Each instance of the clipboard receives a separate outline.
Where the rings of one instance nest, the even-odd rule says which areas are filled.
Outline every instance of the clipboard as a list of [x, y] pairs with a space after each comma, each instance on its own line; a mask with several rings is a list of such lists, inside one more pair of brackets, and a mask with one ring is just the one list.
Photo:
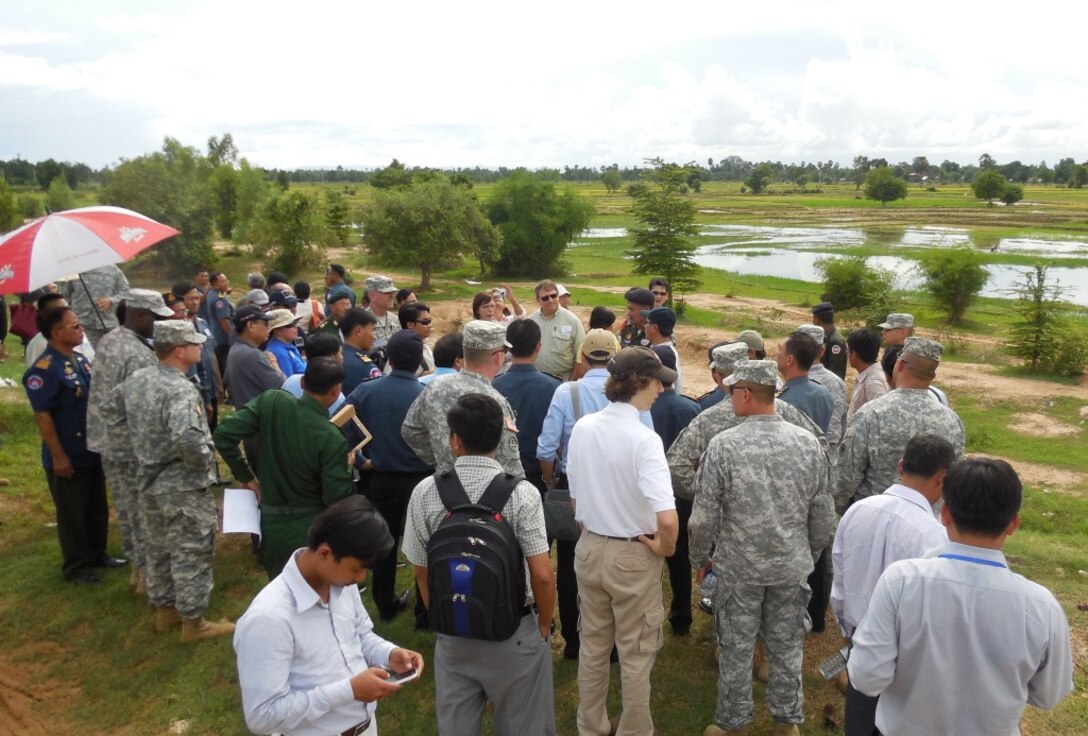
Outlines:
[[329, 421], [338, 427], [347, 440], [352, 453], [359, 451], [373, 440], [373, 436], [357, 416], [354, 406], [347, 402], [343, 407], [332, 416]]

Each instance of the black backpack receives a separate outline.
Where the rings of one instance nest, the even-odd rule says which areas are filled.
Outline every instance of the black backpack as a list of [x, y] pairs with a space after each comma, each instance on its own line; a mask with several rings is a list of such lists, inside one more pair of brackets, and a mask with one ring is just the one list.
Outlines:
[[516, 631], [522, 618], [526, 592], [523, 554], [513, 529], [501, 513], [518, 482], [514, 475], [501, 473], [495, 476], [477, 503], [471, 502], [455, 472], [451, 470], [435, 477], [436, 486], [447, 513], [427, 543], [428, 586], [430, 599], [429, 620], [431, 628], [437, 632], [458, 637], [495, 641], [508, 640]]

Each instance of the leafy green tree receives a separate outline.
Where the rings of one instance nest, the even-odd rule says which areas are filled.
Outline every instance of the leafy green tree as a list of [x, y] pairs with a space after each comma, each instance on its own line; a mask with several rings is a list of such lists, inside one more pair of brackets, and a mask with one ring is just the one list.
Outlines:
[[1012, 205], [1022, 200], [1024, 195], [1024, 190], [1022, 186], [1018, 184], [1008, 184], [1001, 196], [1002, 202], [1006, 205]]
[[420, 291], [430, 290], [433, 269], [443, 264], [456, 264], [466, 257], [475, 257], [486, 261], [487, 255], [495, 253], [501, 240], [499, 232], [485, 217], [471, 189], [455, 185], [443, 177], [407, 186], [381, 189], [375, 192], [372, 200], [363, 210], [365, 241], [368, 251], [378, 262], [393, 266], [414, 266], [420, 268], [421, 278]]
[[987, 200], [989, 206], [993, 206], [993, 200], [1001, 198], [1005, 191], [1007, 184], [1005, 177], [999, 172], [991, 168], [987, 168], [972, 179], [971, 188], [976, 198]]
[[970, 247], [953, 248], [933, 250], [925, 253], [920, 257], [919, 268], [924, 280], [924, 288], [930, 295], [936, 305], [945, 312], [948, 322], [955, 325], [962, 323], [966, 311], [990, 278], [982, 262], [981, 256]]
[[44, 209], [42, 201], [39, 197], [29, 193], [24, 193], [16, 196], [17, 207], [23, 218], [28, 219], [32, 219], [40, 217], [44, 214]]
[[[18, 207], [15, 195], [2, 176], [0, 176], [0, 233], [5, 233], [20, 226], [23, 220]], [[2, 308], [6, 309], [6, 305], [0, 305]]]
[[288, 174], [286, 171], [282, 170], [278, 172], [276, 179], [276, 184], [282, 192], [286, 192], [290, 186], [290, 179]]
[[1052, 371], [1060, 353], [1066, 325], [1060, 316], [1063, 300], [1069, 293], [1048, 276], [1049, 265], [1037, 263], [1032, 270], [1025, 272], [1022, 279], [1011, 291], [1018, 298], [1016, 310], [1021, 318], [1013, 325], [1009, 347], [1012, 354], [1024, 360], [1031, 372]]
[[238, 171], [238, 183], [235, 213], [235, 224], [232, 232], [233, 238], [236, 242], [250, 242], [249, 226], [256, 216], [264, 202], [271, 196], [270, 184], [261, 171], [250, 166], [248, 160], [242, 158]]
[[324, 191], [324, 216], [327, 224], [336, 242], [341, 245], [347, 245], [350, 239], [351, 227], [348, 204], [341, 192], [331, 189]]
[[101, 203], [129, 208], [179, 230], [181, 234], [151, 248], [148, 256], [160, 270], [171, 276], [190, 276], [196, 268], [213, 266], [217, 259], [212, 245], [213, 225], [213, 208], [207, 183], [211, 173], [211, 165], [196, 149], [184, 146], [174, 139], [166, 138], [161, 151], [123, 162], [111, 172], [99, 196]]
[[853, 180], [855, 184], [855, 191], [859, 191], [864, 182], [865, 177], [871, 167], [869, 158], [865, 156], [860, 155], [853, 158]]
[[228, 165], [232, 167], [237, 163], [239, 152], [233, 141], [232, 133], [227, 132], [220, 138], [212, 136], [207, 140], [208, 160], [214, 166]]
[[500, 275], [521, 275], [536, 278], [553, 275], [563, 270], [562, 256], [567, 246], [576, 235], [587, 227], [595, 212], [593, 204], [569, 187], [559, 191], [552, 182], [543, 180], [528, 171], [518, 170], [509, 177], [496, 183], [486, 201], [485, 211], [490, 222], [502, 232], [502, 240], [495, 268]]
[[316, 196], [299, 191], [291, 191], [267, 200], [262, 207], [256, 220], [251, 227], [254, 255], [269, 262], [274, 270], [279, 270], [289, 274], [296, 274], [306, 268], [320, 266], [325, 260], [325, 248], [332, 243], [332, 236], [323, 217], [321, 203]]
[[219, 164], [213, 169], [209, 183], [214, 210], [214, 216], [216, 227], [222, 237], [231, 240], [237, 220], [238, 194], [240, 179], [238, 171], [228, 164]]
[[744, 183], [753, 194], [758, 194], [763, 192], [773, 179], [774, 172], [773, 168], [770, 164], [765, 162], [760, 164], [755, 167], [744, 181]]
[[380, 189], [390, 189], [396, 187], [402, 187], [409, 186], [412, 181], [412, 175], [408, 172], [403, 164], [394, 158], [389, 166], [375, 172], [370, 181], [371, 186]]
[[622, 185], [622, 179], [617, 167], [609, 167], [601, 176], [601, 180], [609, 193], [613, 193], [619, 190]]
[[74, 208], [75, 204], [75, 198], [73, 193], [66, 180], [63, 176], [57, 176], [52, 180], [46, 193], [45, 204], [46, 208], [51, 212], [58, 212]]
[[870, 170], [865, 177], [864, 185], [866, 198], [875, 201], [880, 201], [883, 207], [887, 202], [907, 198], [907, 185], [905, 181], [897, 177], [889, 167], [881, 166]]
[[978, 160], [978, 167], [981, 169], [988, 169], [996, 165], [996, 160], [987, 153], [983, 153]]
[[855, 310], [864, 317], [869, 326], [875, 327], [892, 308], [895, 273], [888, 269], [870, 266], [864, 256], [850, 256], [841, 258], [827, 258], [817, 261], [815, 265], [823, 283], [822, 300], [830, 301], [838, 311]]
[[631, 228], [635, 247], [626, 253], [634, 259], [633, 273], [663, 277], [669, 280], [672, 295], [693, 291], [700, 283], [697, 277], [699, 268], [694, 259], [697, 245], [690, 239], [700, 231], [695, 223], [696, 209], [695, 201], [681, 196], [680, 189], [684, 186], [691, 167], [665, 162], [659, 157], [646, 162], [653, 167], [644, 171], [645, 186], [635, 195], [631, 211], [638, 224]]
[[53, 180], [58, 177], [63, 177], [64, 172], [63, 165], [51, 158], [46, 160], [36, 163], [34, 167], [34, 175], [39, 187], [43, 191], [47, 191]]
[[1088, 166], [1084, 165], [1077, 165], [1072, 170], [1068, 185], [1070, 188], [1081, 189], [1088, 183]]

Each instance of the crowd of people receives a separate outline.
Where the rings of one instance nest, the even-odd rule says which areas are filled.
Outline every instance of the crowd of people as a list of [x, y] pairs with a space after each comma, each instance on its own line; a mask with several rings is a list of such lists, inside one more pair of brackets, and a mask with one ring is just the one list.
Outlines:
[[[326, 268], [324, 297], [279, 273], [250, 275], [238, 300], [225, 273], [202, 271], [164, 293], [132, 288], [114, 265], [21, 300], [33, 305], [37, 335], [27, 336], [25, 386], [42, 439], [42, 465], [56, 508], [64, 579], [83, 586], [101, 583], [100, 568], [130, 567], [130, 589], [152, 603], [154, 630], [188, 643], [233, 634], [245, 721], [254, 734], [377, 734], [376, 705], [424, 670], [424, 657], [379, 636], [356, 588], [367, 579], [380, 624], [412, 608], [416, 628], [434, 630], [435, 716], [440, 734], [479, 734], [486, 705], [499, 734], [556, 734], [550, 638], [562, 636], [562, 657], [578, 661], [577, 733], [595, 736], [657, 734], [650, 706], [652, 673], [667, 621], [674, 637], [691, 634], [694, 601], [712, 617], [719, 662], [718, 697], [704, 735], [742, 734], [754, 717], [753, 678], [763, 680], [775, 736], [797, 735], [804, 716], [802, 665], [804, 640], [833, 622], [846, 641], [845, 669], [833, 674], [845, 694], [847, 735], [930, 733], [1013, 734], [1026, 704], [1051, 708], [1073, 688], [1068, 623], [1053, 594], [1011, 571], [1000, 549], [1019, 524], [1021, 481], [1004, 461], [964, 456], [964, 426], [935, 381], [944, 348], [915, 332], [912, 315], [893, 312], [880, 327], [838, 331], [833, 304], [821, 303], [768, 354], [764, 337], [750, 328], [708, 349], [705, 366], [716, 388], [700, 397], [685, 397], [669, 283], [660, 277], [625, 292], [626, 315], [595, 305], [584, 325], [566, 288], [547, 279], [535, 285], [531, 312], [507, 285], [477, 293], [463, 328], [436, 337], [431, 307], [384, 275], [371, 275], [358, 295], [341, 264]], [[208, 620], [217, 524], [218, 453], [236, 485], [256, 494], [262, 514], [253, 550], [270, 580], [237, 623]], [[107, 554], [108, 486], [121, 536], [121, 556]], [[622, 709], [610, 718], [606, 700], [612, 665], [619, 663]], [[411, 568], [414, 587], [396, 590], [400, 555]], [[662, 579], [667, 570], [672, 593], [666, 609]]]

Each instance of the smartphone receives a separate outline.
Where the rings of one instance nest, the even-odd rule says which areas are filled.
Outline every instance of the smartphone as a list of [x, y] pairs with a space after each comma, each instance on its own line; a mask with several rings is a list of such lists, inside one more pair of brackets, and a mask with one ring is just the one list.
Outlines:
[[418, 669], [412, 668], [400, 673], [392, 673], [386, 682], [400, 685], [418, 678], [419, 674]]

